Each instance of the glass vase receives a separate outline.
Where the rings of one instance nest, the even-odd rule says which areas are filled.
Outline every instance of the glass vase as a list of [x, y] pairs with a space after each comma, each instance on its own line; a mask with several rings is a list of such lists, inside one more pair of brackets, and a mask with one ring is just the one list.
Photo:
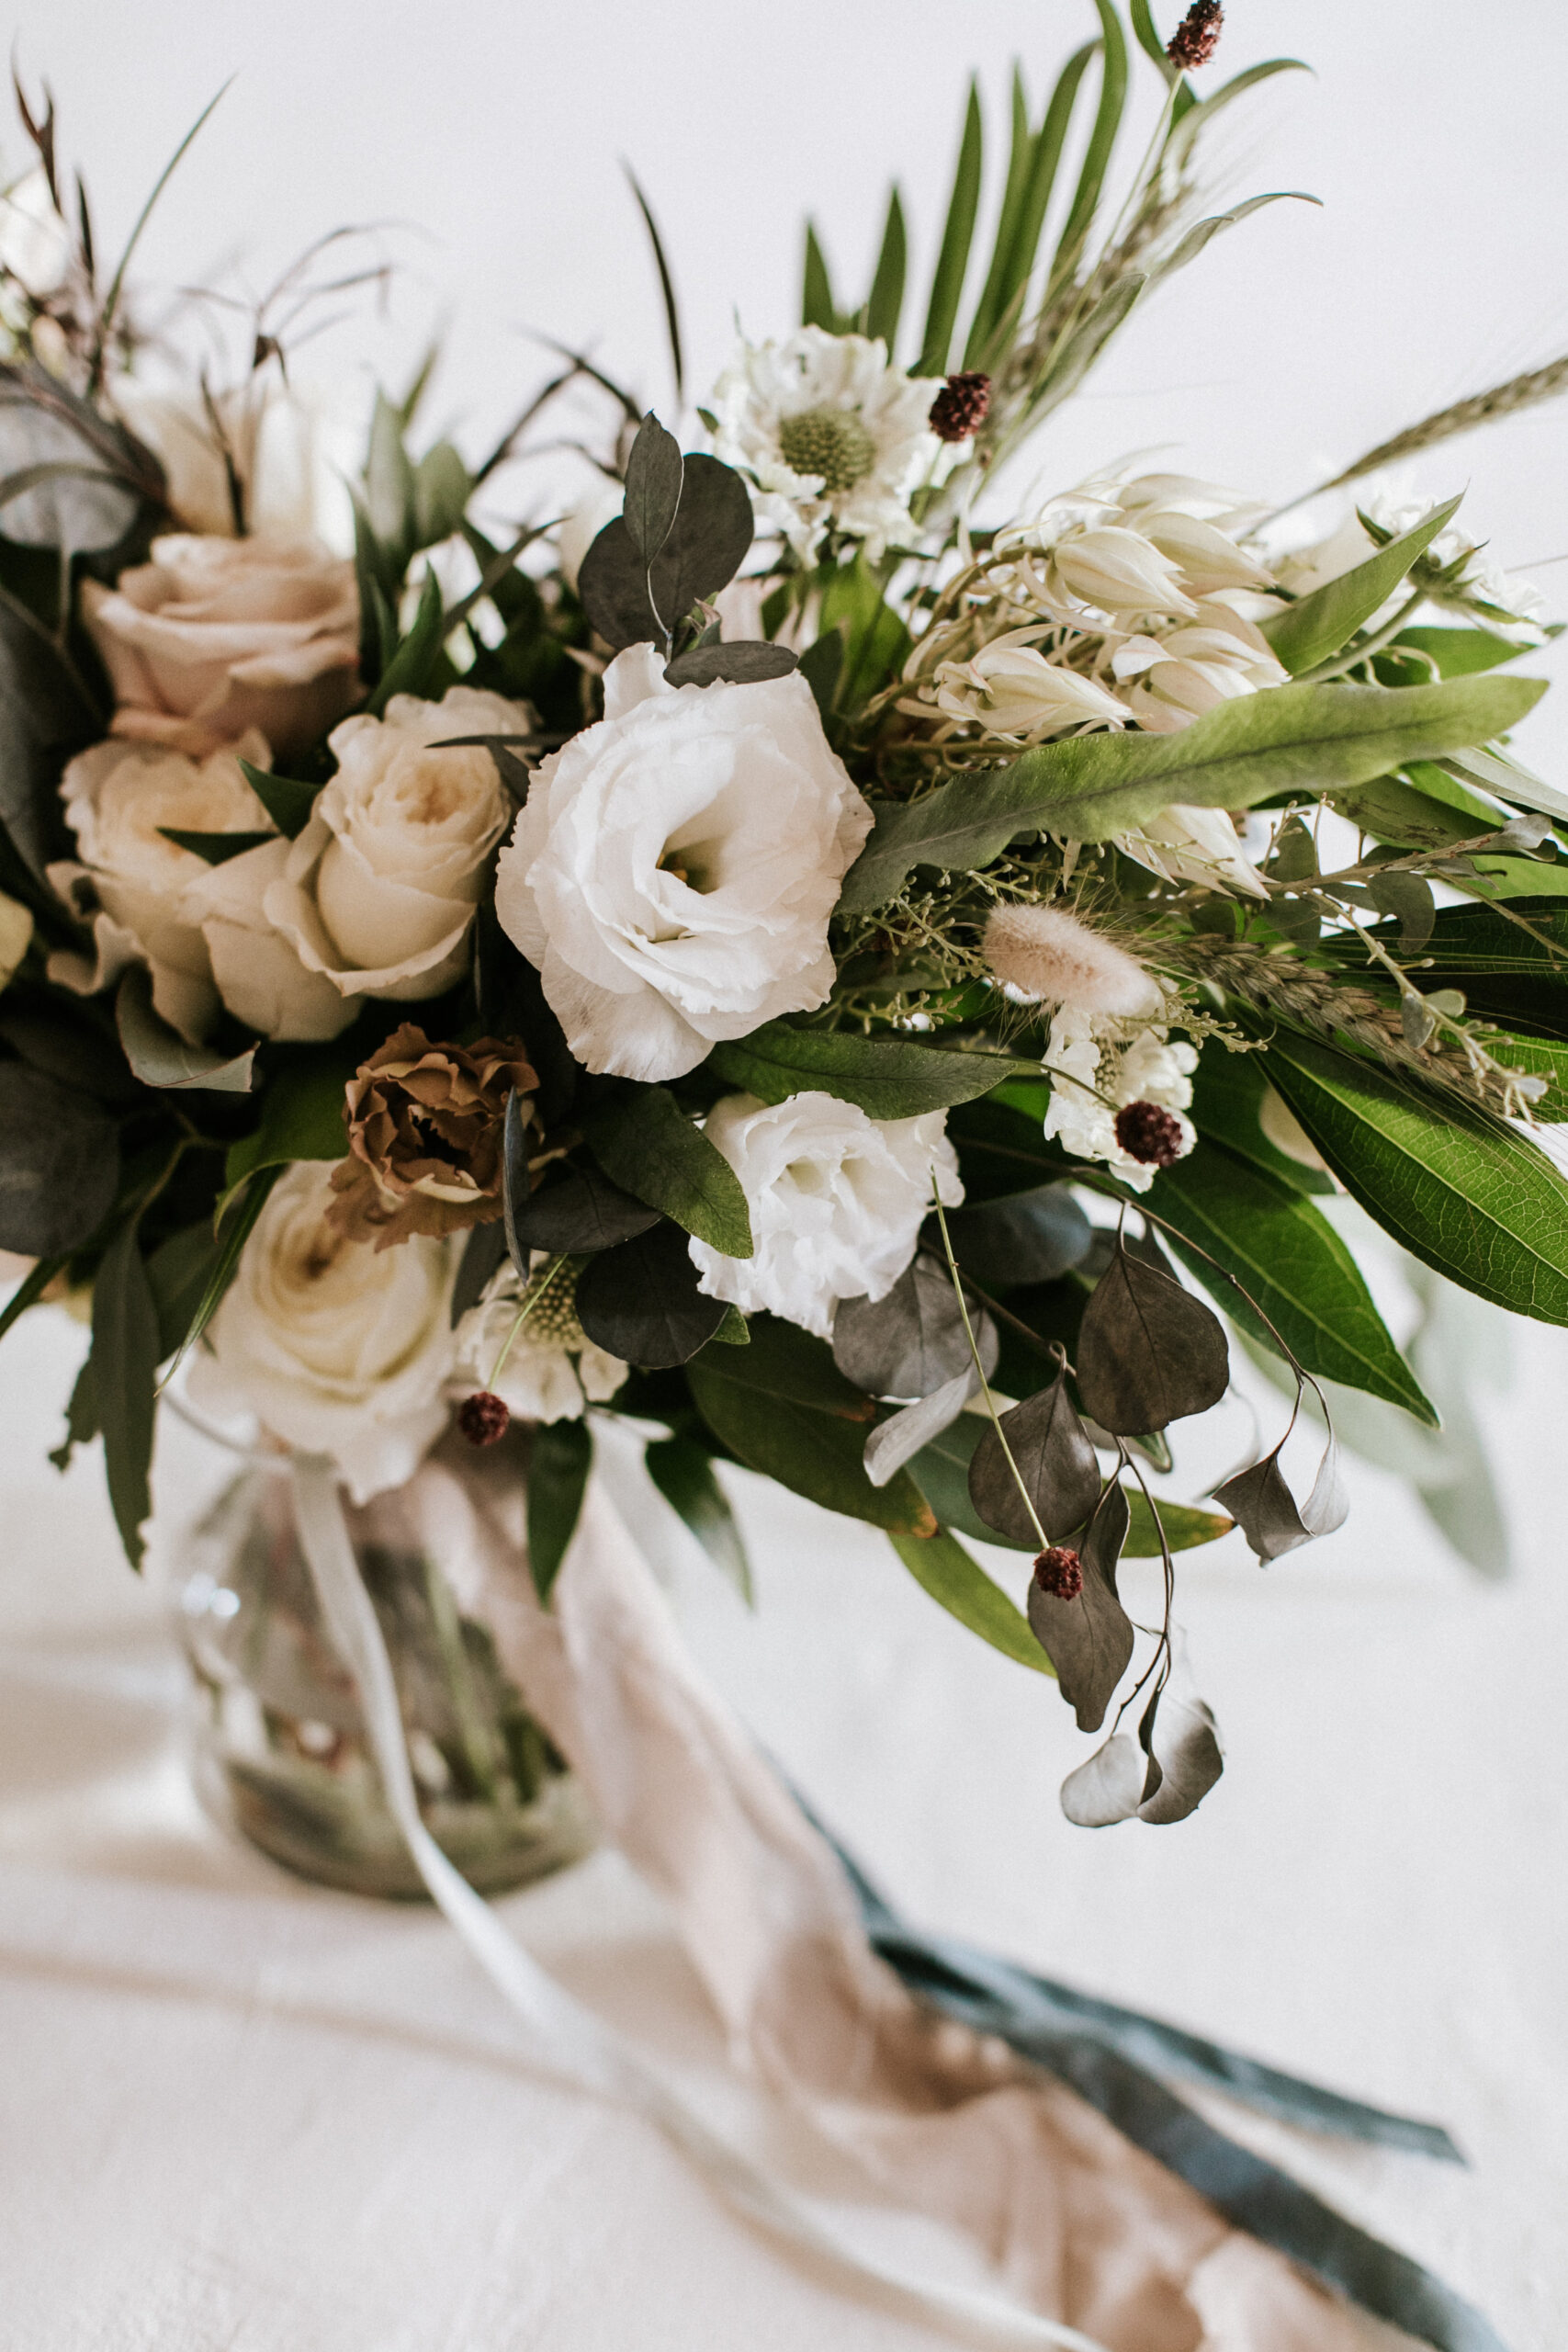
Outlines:
[[[190, 1533], [175, 1567], [182, 1634], [196, 1682], [195, 1778], [207, 1808], [288, 1870], [335, 1888], [389, 1898], [420, 1899], [426, 1892], [385, 1802], [353, 1680], [328, 1632], [299, 1542], [288, 1476], [258, 1464], [243, 1471]], [[514, 1889], [577, 1860], [595, 1843], [595, 1828], [581, 1788], [502, 1668], [482, 1588], [457, 1589], [420, 1519], [396, 1489], [356, 1510], [344, 1498], [346, 1524], [391, 1660], [422, 1814], [431, 1833], [466, 1879], [486, 1894]]]

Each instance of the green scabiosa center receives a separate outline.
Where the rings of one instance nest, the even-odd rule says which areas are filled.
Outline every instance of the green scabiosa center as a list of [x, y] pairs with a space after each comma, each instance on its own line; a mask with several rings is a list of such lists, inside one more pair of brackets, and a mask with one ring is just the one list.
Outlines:
[[553, 1347], [579, 1352], [585, 1344], [585, 1336], [574, 1307], [577, 1273], [582, 1261], [568, 1261], [550, 1272], [547, 1267], [531, 1277], [520, 1301], [530, 1308], [521, 1336], [536, 1347]]
[[840, 410], [818, 407], [784, 419], [779, 429], [780, 450], [787, 465], [798, 474], [822, 477], [824, 494], [829, 496], [849, 491], [873, 469], [876, 456], [875, 439], [858, 415]]

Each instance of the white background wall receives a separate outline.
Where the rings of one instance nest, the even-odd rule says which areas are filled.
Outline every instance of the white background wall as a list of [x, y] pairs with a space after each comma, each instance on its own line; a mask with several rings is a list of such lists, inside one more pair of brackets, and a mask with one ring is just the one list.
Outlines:
[[[917, 1911], [1368, 2093], [1447, 2117], [1482, 2161], [1469, 2178], [1294, 2145], [1291, 2159], [1485, 2301], [1517, 2348], [1546, 2352], [1568, 2292], [1554, 2201], [1568, 2038], [1561, 1997], [1562, 1800], [1554, 1758], [1560, 1717], [1562, 1335], [1534, 1329], [1492, 1430], [1512, 1498], [1521, 1569], [1501, 1591], [1470, 1579], [1391, 1481], [1362, 1471], [1350, 1528], [1261, 1577], [1235, 1538], [1190, 1565], [1184, 1600], [1201, 1675], [1231, 1736], [1231, 1771], [1199, 1819], [1177, 1831], [1067, 1832], [1054, 1791], [1082, 1746], [1040, 1686], [953, 1632], [875, 1544], [775, 1502], [751, 1513], [764, 1555], [759, 1621], [702, 1585], [690, 1602], [700, 1647], [767, 1737]], [[917, 284], [931, 257], [967, 66], [977, 64], [996, 118], [1010, 55], [1021, 52], [1036, 109], [1049, 68], [1088, 28], [1078, 0], [954, 7], [949, 0], [730, 0], [704, 11], [419, 0], [29, 0], [11, 15], [23, 72], [53, 81], [63, 152], [85, 164], [107, 247], [122, 235], [160, 162], [223, 77], [239, 74], [144, 243], [150, 276], [199, 279], [239, 246], [257, 284], [325, 226], [383, 218], [419, 223], [387, 320], [321, 345], [310, 364], [404, 376], [435, 317], [450, 309], [449, 354], [433, 409], [478, 450], [541, 375], [527, 325], [585, 340], [652, 401], [669, 402], [657, 297], [617, 157], [632, 158], [657, 204], [681, 280], [696, 396], [726, 356], [733, 305], [755, 336], [795, 322], [802, 211], [815, 208], [841, 281], [864, 284], [886, 179], [900, 175], [914, 220]], [[1297, 49], [1318, 71], [1279, 85], [1230, 139], [1231, 192], [1302, 187], [1325, 209], [1279, 207], [1234, 233], [1138, 319], [1091, 391], [1049, 427], [1041, 463], [1061, 485], [1121, 449], [1168, 440], [1194, 469], [1286, 497], [1411, 418], [1567, 345], [1568, 14], [1551, 1], [1230, 0], [1224, 64]], [[41, 1459], [77, 1343], [52, 1317], [6, 1340], [0, 1369], [12, 1467], [0, 1492], [1, 1571], [17, 1604], [55, 1547], [122, 1580], [88, 1462], [61, 1492]], [[1437, 453], [1420, 477], [1435, 493], [1471, 482], [1470, 515], [1507, 564], [1568, 552], [1567, 403]], [[1538, 764], [1568, 775], [1568, 693], [1520, 738]], [[1568, 612], [1568, 564], [1540, 575]]]

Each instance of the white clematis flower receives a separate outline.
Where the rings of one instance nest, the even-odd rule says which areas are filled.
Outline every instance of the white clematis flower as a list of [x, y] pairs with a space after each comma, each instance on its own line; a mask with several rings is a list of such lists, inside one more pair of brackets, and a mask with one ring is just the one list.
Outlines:
[[942, 1112], [894, 1122], [873, 1121], [862, 1109], [826, 1093], [807, 1091], [770, 1107], [746, 1093], [724, 1098], [709, 1115], [704, 1131], [733, 1169], [746, 1195], [755, 1248], [750, 1260], [730, 1259], [694, 1238], [689, 1246], [705, 1292], [749, 1312], [769, 1311], [827, 1339], [840, 1298], [885, 1296], [910, 1262], [931, 1202], [933, 1169], [943, 1205], [957, 1205], [964, 1193]]
[[1170, 882], [1186, 881], [1210, 888], [1221, 888], [1267, 899], [1268, 887], [1243, 851], [1232, 819], [1224, 809], [1173, 803], [1137, 829], [1115, 838], [1115, 846], [1125, 855]]
[[670, 686], [653, 646], [640, 643], [619, 653], [604, 673], [605, 717], [543, 762], [497, 869], [495, 910], [505, 932], [541, 973], [545, 995], [562, 1023], [571, 1052], [589, 1070], [660, 1082], [694, 1069], [716, 1041], [742, 1037], [766, 1020], [824, 1003], [836, 973], [826, 933], [843, 876], [872, 827], [872, 812], [827, 742], [811, 690], [797, 673], [756, 684]]
[[933, 481], [963, 453], [931, 433], [927, 417], [942, 380], [909, 378], [889, 364], [885, 344], [857, 335], [835, 335], [806, 326], [783, 341], [743, 346], [715, 388], [716, 455], [753, 478], [758, 519], [780, 531], [803, 561], [809, 561], [829, 526], [863, 541], [874, 561], [908, 525], [908, 498], [917, 484]]
[[1035, 631], [1010, 632], [991, 641], [967, 661], [942, 662], [934, 673], [936, 707], [946, 716], [981, 728], [988, 738], [1027, 746], [1073, 729], [1125, 726], [1128, 711], [1113, 694], [1095, 680], [1050, 661], [1026, 639]]
[[1175, 733], [1223, 700], [1242, 696], [1288, 683], [1289, 674], [1258, 628], [1222, 601], [1201, 601], [1192, 620], [1156, 634], [1133, 636], [1118, 646], [1111, 658], [1111, 675], [1122, 688], [1126, 711], [1145, 731]]

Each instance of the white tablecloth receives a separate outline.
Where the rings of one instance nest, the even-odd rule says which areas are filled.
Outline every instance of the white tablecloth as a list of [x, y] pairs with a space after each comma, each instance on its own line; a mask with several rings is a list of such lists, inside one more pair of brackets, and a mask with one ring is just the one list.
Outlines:
[[[36, 1314], [0, 1350], [6, 1455], [0, 1506], [0, 2347], [9, 2352], [723, 2352], [818, 2346], [891, 2352], [941, 2340], [801, 2274], [727, 2215], [643, 2124], [547, 2085], [521, 2063], [506, 2013], [438, 1918], [308, 1889], [213, 1830], [189, 1796], [180, 1743], [181, 1678], [162, 1601], [118, 1562], [91, 1457], [61, 1482], [44, 1460], [82, 1336], [62, 1316]], [[675, 1597], [698, 1653], [768, 1744], [908, 1913], [1376, 2100], [1449, 2121], [1475, 2161], [1470, 2173], [1266, 2126], [1215, 2099], [1208, 2111], [1483, 2305], [1515, 2352], [1556, 2352], [1568, 2296], [1563, 1780], [1557, 1758], [1568, 1605], [1560, 1544], [1562, 1338], [1527, 1332], [1514, 1391], [1491, 1416], [1514, 1502], [1519, 1573], [1494, 1589], [1463, 1573], [1389, 1480], [1361, 1471], [1348, 1532], [1260, 1574], [1235, 1537], [1182, 1565], [1182, 1615], [1229, 1743], [1228, 1777], [1190, 1824], [1077, 1833], [1058, 1815], [1056, 1783], [1084, 1750], [1052, 1690], [960, 1634], [908, 1579], [881, 1539], [736, 1476], [761, 1593], [754, 1618], [697, 1562], [682, 1569]], [[639, 2037], [716, 2117], [789, 2169], [789, 2132], [726, 2074], [715, 2024], [656, 1905], [612, 1855], [507, 1903], [513, 1928], [566, 1983]], [[866, 2243], [972, 2278], [968, 2255], [921, 2225], [862, 2212]], [[183, 1431], [164, 1430], [160, 1485], [173, 1517], [221, 1472]], [[813, 2188], [853, 2202], [849, 2173]]]

